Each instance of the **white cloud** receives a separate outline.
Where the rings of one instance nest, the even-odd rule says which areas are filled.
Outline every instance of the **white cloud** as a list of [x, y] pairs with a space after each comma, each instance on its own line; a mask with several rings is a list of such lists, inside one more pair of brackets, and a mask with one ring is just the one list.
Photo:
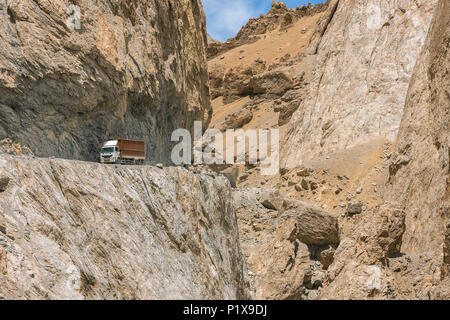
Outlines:
[[255, 17], [262, 13], [262, 8], [264, 1], [256, 1], [260, 3], [255, 5], [253, 1], [245, 0], [202, 0], [205, 11], [207, 13], [208, 25], [208, 32], [212, 37], [222, 41], [226, 40], [227, 38], [235, 36], [240, 29], [251, 17]]

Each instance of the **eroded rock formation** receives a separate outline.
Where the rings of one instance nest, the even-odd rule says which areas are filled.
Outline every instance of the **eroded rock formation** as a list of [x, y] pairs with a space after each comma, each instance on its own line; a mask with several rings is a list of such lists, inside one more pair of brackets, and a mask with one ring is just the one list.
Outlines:
[[8, 299], [249, 299], [250, 295], [244, 258], [240, 248], [236, 217], [229, 183], [224, 177], [202, 174], [195, 174], [179, 168], [160, 169], [151, 167], [133, 168], [108, 166], [58, 159], [50, 160], [0, 155], [0, 297]]
[[398, 293], [394, 284], [393, 273], [389, 268], [389, 259], [394, 257], [400, 253], [401, 242], [405, 227], [405, 212], [393, 206], [384, 205], [369, 211], [357, 222], [351, 235], [342, 240], [334, 255], [334, 260], [328, 269], [319, 297], [321, 299], [389, 299], [396, 298]]
[[[191, 129], [195, 120], [208, 121], [210, 107], [206, 58], [206, 48], [207, 39], [204, 14], [200, 0], [89, 1], [74, 1], [0, 0], [0, 27], [2, 34], [0, 41], [0, 138], [8, 137], [32, 149], [35, 154], [42, 156], [57, 156], [71, 159], [96, 160], [99, 146], [105, 139], [118, 138], [143, 139], [147, 141], [149, 159], [155, 162], [169, 162], [170, 132], [179, 127]], [[67, 11], [71, 5], [78, 5], [81, 13], [80, 29], [70, 28], [67, 21], [72, 21], [74, 11]]]
[[386, 197], [398, 199], [409, 213], [407, 217], [407, 228], [404, 239], [403, 249], [412, 253], [437, 250], [442, 254], [443, 239], [450, 216], [449, 170], [450, 122], [450, 50], [449, 46], [450, 36], [450, 4], [446, 1], [441, 1], [437, 9], [428, 38], [417, 64], [410, 84], [400, 131], [390, 166]]
[[314, 299], [317, 295], [318, 289], [323, 283], [325, 271], [333, 260], [334, 249], [339, 244], [339, 232], [337, 220], [319, 208], [303, 202], [287, 198], [277, 190], [263, 189], [238, 189], [233, 192], [233, 196], [236, 207], [242, 248], [247, 258], [249, 276], [256, 299], [273, 299], [277, 300], [290, 299]]
[[229, 39], [225, 43], [215, 42], [211, 42], [208, 48], [208, 59], [212, 59], [234, 48], [257, 41], [267, 33], [273, 31], [278, 28], [286, 29], [287, 28], [300, 19], [306, 16], [311, 16], [326, 10], [328, 3], [332, 0], [328, 0], [327, 3], [315, 5], [302, 6], [292, 9], [287, 7], [285, 3], [281, 1], [272, 1], [272, 7], [266, 15], [261, 14], [259, 18], [252, 18], [241, 28], [236, 37]]
[[384, 200], [396, 205], [385, 204], [366, 213], [356, 225], [350, 236], [342, 241], [335, 254], [334, 261], [327, 273], [327, 279], [319, 297], [330, 299], [364, 299], [368, 298], [399, 299], [450, 299], [449, 248], [450, 195], [449, 191], [450, 139], [449, 131], [450, 117], [450, 72], [450, 4], [445, 0], [439, 2], [424, 47], [415, 67], [410, 84], [395, 150], [390, 161], [389, 174], [384, 192]]

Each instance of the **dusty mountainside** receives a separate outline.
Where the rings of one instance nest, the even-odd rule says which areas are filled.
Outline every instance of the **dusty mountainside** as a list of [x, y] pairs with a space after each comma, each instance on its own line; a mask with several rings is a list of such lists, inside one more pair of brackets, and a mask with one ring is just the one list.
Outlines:
[[[286, 8], [286, 4], [279, 2], [274, 2], [271, 9], [266, 15], [256, 19], [252, 19], [244, 26], [236, 37], [224, 43], [210, 45], [208, 49], [210, 52], [214, 48], [220, 48], [221, 55], [209, 55], [209, 69], [212, 99], [216, 99], [212, 104], [217, 105], [221, 102], [215, 98], [222, 97], [225, 105], [244, 97], [251, 96], [253, 101], [264, 99], [271, 101], [284, 95], [286, 91], [293, 89], [299, 89], [303, 81], [299, 67], [293, 67], [294, 64], [298, 64], [315, 29], [315, 24], [324, 14], [326, 6], [320, 5], [312, 7], [304, 6], [294, 9]], [[298, 90], [292, 90], [291, 95], [298, 94]]]
[[[337, 216], [345, 215], [349, 201], [361, 202], [363, 210], [380, 205], [383, 201], [380, 191], [388, 172], [389, 160], [401, 118], [408, 85], [415, 62], [425, 40], [436, 1], [419, 2], [407, 1], [400, 2], [384, 1], [375, 4], [365, 1], [350, 2], [333, 0], [317, 8], [305, 6], [290, 10], [276, 1], [266, 16], [252, 20], [242, 29], [247, 38], [252, 38], [252, 30], [257, 39], [251, 43], [246, 43], [209, 60], [210, 85], [214, 112], [210, 126], [223, 130], [229, 128], [279, 128], [280, 132], [282, 169], [278, 177], [262, 177], [257, 166], [239, 167], [237, 186], [248, 188], [260, 187], [277, 188], [288, 196], [317, 204]], [[308, 12], [290, 23], [282, 26], [283, 16], [290, 16], [294, 12]], [[313, 170], [305, 175], [297, 173], [304, 169]], [[263, 35], [260, 30], [268, 30]]]
[[[210, 106], [206, 60], [206, 37], [205, 19], [200, 1], [33, 1], [0, 0], [0, 138], [8, 137], [0, 145], [0, 299], [247, 299], [251, 297], [244, 258], [240, 248], [236, 218], [229, 182], [223, 177], [173, 168], [102, 166], [98, 164], [56, 159], [34, 158], [33, 154], [92, 160], [96, 160], [99, 144], [107, 138], [126, 137], [146, 140], [148, 144], [148, 159], [160, 162], [168, 159], [170, 132], [179, 127], [191, 128], [195, 119], [208, 123]], [[71, 13], [66, 11], [72, 3], [81, 8], [81, 29], [71, 30], [66, 23]]]
[[389, 176], [386, 193], [387, 197], [398, 200], [408, 210], [407, 227], [403, 243], [403, 249], [410, 253], [441, 251], [444, 236], [450, 216], [449, 169], [450, 161], [449, 156], [450, 130], [450, 50], [449, 46], [450, 36], [450, 4], [446, 1], [441, 1], [437, 9], [426, 44], [416, 66], [410, 85], [399, 135], [389, 168]]
[[[209, 60], [210, 85], [214, 111], [211, 126], [223, 130], [229, 128], [280, 128], [282, 167], [295, 168], [301, 165], [314, 169], [318, 176], [314, 182], [324, 186], [315, 192], [299, 192], [293, 187], [303, 181], [286, 176], [268, 180], [257, 173], [258, 168], [241, 168], [242, 187], [258, 187], [262, 185], [281, 188], [284, 193], [315, 201], [339, 211], [342, 204], [357, 195], [356, 191], [363, 188], [362, 199], [367, 205], [380, 203], [377, 186], [381, 183], [386, 174], [387, 162], [400, 121], [409, 80], [416, 58], [425, 39], [435, 2], [380, 2], [378, 10], [365, 1], [343, 2], [334, 0], [316, 10], [309, 9], [307, 14], [282, 27], [283, 16], [302, 10], [288, 9], [275, 3], [266, 17], [257, 19], [247, 25], [268, 25], [266, 34], [259, 34], [256, 41], [237, 47]], [[375, 130], [368, 128], [378, 126], [374, 116], [390, 124]], [[379, 15], [389, 23], [378, 26], [371, 21]], [[310, 104], [316, 104], [319, 93], [326, 101], [320, 103], [320, 110]], [[366, 64], [367, 52], [373, 52], [372, 64]], [[365, 84], [359, 84], [363, 78], [371, 82], [371, 89]], [[348, 176], [346, 186], [337, 176]], [[348, 139], [337, 137], [336, 132], [348, 135]], [[251, 28], [245, 27], [247, 38], [251, 36]], [[360, 104], [356, 105], [353, 99], [361, 99]], [[338, 116], [341, 120], [329, 120]], [[254, 27], [256, 34], [260, 28]], [[343, 106], [338, 104], [340, 98]]]
[[[287, 124], [303, 98], [307, 93], [307, 87], [310, 80], [315, 57], [305, 55], [308, 48], [324, 30], [324, 24], [332, 15], [335, 3], [331, 1], [330, 5], [302, 6], [295, 9], [288, 9], [284, 3], [274, 1], [271, 10], [264, 16], [251, 20], [242, 28], [237, 37], [219, 45], [222, 55], [212, 55], [208, 61], [213, 112], [210, 128], [215, 128], [223, 131], [227, 129], [272, 128], [280, 128], [282, 142]], [[259, 173], [259, 167], [251, 168], [240, 167], [232, 170], [234, 174], [238, 168], [238, 178], [237, 185], [251, 188], [258, 187], [267, 182]], [[209, 49], [218, 47], [218, 45], [210, 45]], [[233, 48], [228, 47], [233, 43]], [[272, 187], [280, 187], [273, 184]]]
[[230, 39], [223, 43], [217, 42], [209, 44], [207, 51], [208, 55], [208, 59], [212, 59], [234, 48], [247, 44], [251, 44], [261, 39], [268, 33], [273, 31], [279, 27], [286, 28], [300, 19], [306, 16], [310, 16], [323, 11], [327, 8], [327, 4], [320, 4], [313, 6], [301, 6], [294, 9], [287, 8], [285, 3], [280, 1], [272, 1], [272, 7], [266, 15], [262, 14], [257, 18], [252, 18], [243, 26], [235, 37]]
[[0, 298], [7, 299], [249, 299], [250, 295], [243, 255], [240, 250], [238, 231], [229, 182], [223, 177], [199, 173], [195, 174], [179, 168], [167, 168], [108, 166], [65, 160], [53, 160], [0, 155], [0, 283]]
[[[449, 95], [448, 91], [449, 7], [446, 1], [346, 1], [336, 0], [284, 26], [278, 21], [262, 17], [250, 21], [245, 28], [247, 41], [229, 49], [224, 43], [224, 51], [216, 56], [210, 56], [209, 67], [214, 112], [211, 126], [223, 130], [230, 128], [280, 128], [282, 165], [280, 174], [272, 177], [262, 176], [258, 165], [240, 166], [223, 171], [241, 188], [234, 191], [243, 251], [246, 255], [251, 283], [259, 299], [450, 299], [449, 265], [450, 249], [449, 204]], [[326, 216], [337, 220], [339, 241], [316, 247], [302, 240], [302, 216], [308, 207]], [[282, 17], [293, 11], [275, 2], [272, 10]], [[292, 215], [286, 217], [284, 205], [293, 204]], [[261, 21], [271, 21], [270, 28], [258, 27]], [[237, 37], [226, 43], [239, 43]]]
[[[208, 121], [210, 108], [205, 48], [207, 41], [204, 12], [200, 0], [90, 1], [74, 1], [0, 0], [0, 28], [2, 32], [0, 39], [0, 138], [8, 137], [30, 148], [36, 155], [65, 157], [72, 159], [95, 160], [99, 145], [107, 138], [124, 138], [145, 139], [148, 144], [148, 154], [153, 162], [167, 162], [170, 148], [170, 134], [176, 127], [192, 128], [194, 120]], [[79, 5], [81, 12], [81, 28], [72, 30], [66, 22], [73, 16], [67, 10], [72, 4]]]

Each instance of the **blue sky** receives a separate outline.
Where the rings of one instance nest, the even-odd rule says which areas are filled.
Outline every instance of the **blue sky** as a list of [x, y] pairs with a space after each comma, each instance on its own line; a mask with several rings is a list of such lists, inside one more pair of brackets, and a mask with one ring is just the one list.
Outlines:
[[[243, 25], [252, 17], [258, 17], [261, 13], [266, 14], [271, 7], [272, 0], [202, 0], [207, 20], [208, 32], [212, 37], [223, 42], [229, 38], [234, 37]], [[294, 8], [303, 5], [307, 5], [309, 1], [313, 4], [324, 2], [326, 0], [286, 0], [285, 2], [289, 8]]]

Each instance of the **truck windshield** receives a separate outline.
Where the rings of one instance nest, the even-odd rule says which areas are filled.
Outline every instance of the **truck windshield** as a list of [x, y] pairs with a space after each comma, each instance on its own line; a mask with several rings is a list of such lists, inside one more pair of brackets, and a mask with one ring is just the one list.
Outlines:
[[106, 148], [102, 148], [102, 149], [101, 153], [103, 154], [110, 153], [114, 153], [115, 149], [114, 147], [108, 147]]

